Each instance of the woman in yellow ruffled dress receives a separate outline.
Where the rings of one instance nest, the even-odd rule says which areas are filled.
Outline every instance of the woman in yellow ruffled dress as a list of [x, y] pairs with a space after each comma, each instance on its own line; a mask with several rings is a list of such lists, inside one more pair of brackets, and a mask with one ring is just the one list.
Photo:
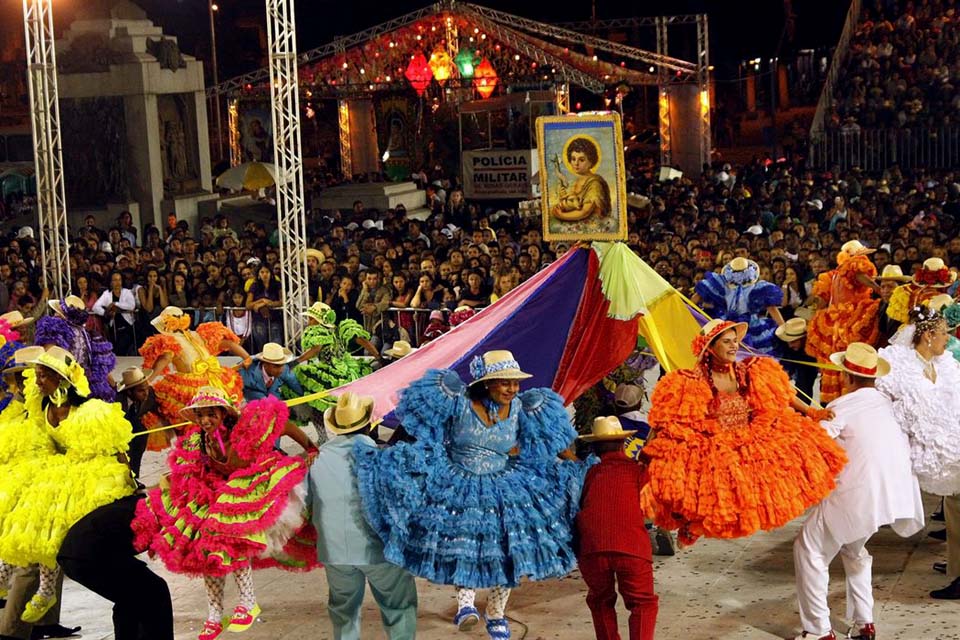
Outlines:
[[180, 412], [191, 400], [201, 387], [214, 386], [222, 390], [235, 401], [243, 399], [243, 381], [236, 370], [220, 366], [217, 356], [226, 351], [243, 359], [243, 365], [248, 367], [251, 361], [250, 356], [240, 344], [240, 338], [222, 324], [215, 322], [201, 323], [194, 332], [190, 330], [190, 317], [177, 307], [168, 306], [151, 323], [160, 333], [148, 338], [139, 351], [144, 360], [143, 367], [153, 370], [150, 377], [162, 417], [170, 424], [182, 422]]
[[[838, 268], [819, 275], [814, 285], [813, 295], [822, 301], [821, 306], [812, 319], [808, 329], [806, 347], [807, 353], [821, 363], [829, 363], [830, 354], [844, 351], [851, 342], [862, 342], [875, 347], [879, 337], [878, 314], [881, 300], [872, 296], [879, 288], [875, 281], [877, 274], [876, 267], [867, 256], [875, 250], [866, 247], [855, 239], [843, 244], [837, 256]], [[840, 395], [840, 372], [832, 369], [823, 369], [821, 375], [820, 402], [825, 405]]]
[[125, 460], [132, 429], [119, 404], [88, 398], [91, 389], [82, 368], [70, 353], [59, 347], [53, 347], [29, 361], [34, 367], [23, 371], [26, 422], [44, 431], [56, 451], [42, 445], [34, 456], [25, 456], [5, 466], [5, 473], [0, 478], [0, 558], [6, 565], [23, 566], [40, 564], [40, 585], [21, 618], [26, 622], [37, 622], [55, 603], [58, 572], [56, 557], [67, 530], [93, 510], [134, 492], [136, 486]]

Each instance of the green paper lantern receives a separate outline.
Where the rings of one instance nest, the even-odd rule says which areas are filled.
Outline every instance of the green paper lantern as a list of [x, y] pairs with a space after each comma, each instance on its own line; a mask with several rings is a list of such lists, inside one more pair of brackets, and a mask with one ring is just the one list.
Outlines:
[[467, 47], [460, 50], [454, 59], [456, 65], [462, 78], [467, 79], [473, 78], [476, 66], [480, 61], [475, 50], [471, 48]]

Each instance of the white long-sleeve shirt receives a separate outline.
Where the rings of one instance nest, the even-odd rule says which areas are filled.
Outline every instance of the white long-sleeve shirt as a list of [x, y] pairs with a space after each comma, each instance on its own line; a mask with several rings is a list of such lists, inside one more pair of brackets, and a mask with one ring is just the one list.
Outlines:
[[[121, 315], [128, 325], [133, 325], [135, 321], [134, 311], [136, 307], [136, 299], [132, 291], [126, 288], [122, 288], [119, 300], [115, 303]], [[94, 304], [92, 308], [93, 313], [100, 316], [105, 316], [107, 308], [114, 303], [113, 295], [112, 291], [108, 289], [102, 294]]]

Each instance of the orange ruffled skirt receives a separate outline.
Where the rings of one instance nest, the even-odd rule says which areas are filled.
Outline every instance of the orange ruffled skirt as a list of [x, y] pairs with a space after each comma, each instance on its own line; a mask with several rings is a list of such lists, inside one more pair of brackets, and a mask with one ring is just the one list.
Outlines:
[[722, 430], [712, 434], [686, 429], [683, 438], [672, 436], [669, 429], [657, 435], [643, 450], [650, 458], [649, 470], [650, 482], [642, 489], [641, 500], [646, 513], [661, 527], [680, 530], [681, 541], [692, 543], [697, 537], [732, 538], [748, 536], [760, 530], [774, 529], [782, 526], [825, 498], [835, 487], [835, 478], [846, 462], [846, 455], [819, 424], [789, 408], [776, 417], [755, 420], [746, 426]]

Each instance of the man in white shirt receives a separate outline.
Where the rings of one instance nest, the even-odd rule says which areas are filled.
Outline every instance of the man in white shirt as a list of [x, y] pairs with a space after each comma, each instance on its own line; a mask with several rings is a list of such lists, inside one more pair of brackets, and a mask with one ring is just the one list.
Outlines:
[[874, 387], [875, 379], [888, 373], [891, 367], [870, 345], [854, 342], [843, 352], [832, 354], [831, 361], [841, 369], [843, 395], [826, 406], [835, 416], [822, 424], [844, 449], [850, 460], [836, 479], [837, 489], [811, 511], [794, 543], [795, 571], [802, 631], [794, 640], [836, 640], [830, 621], [830, 611], [827, 603], [830, 561], [840, 554], [846, 575], [847, 617], [851, 624], [847, 637], [856, 640], [875, 640], [872, 587], [872, 559], [864, 545], [881, 526], [888, 525], [900, 536], [906, 537], [924, 529], [924, 515], [918, 481], [912, 471], [909, 441], [894, 417], [892, 403]]
[[93, 306], [92, 312], [104, 318], [107, 329], [107, 337], [113, 345], [115, 354], [121, 356], [130, 356], [135, 355], [136, 341], [134, 326], [135, 320], [136, 298], [131, 290], [123, 286], [122, 275], [118, 272], [114, 272], [111, 276], [110, 288], [103, 293]]

